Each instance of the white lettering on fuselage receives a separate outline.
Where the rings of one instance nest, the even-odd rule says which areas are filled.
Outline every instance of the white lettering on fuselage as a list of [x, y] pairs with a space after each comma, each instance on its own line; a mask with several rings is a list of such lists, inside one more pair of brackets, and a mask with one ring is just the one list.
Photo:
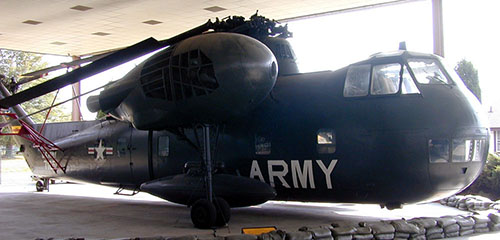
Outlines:
[[253, 160], [252, 163], [250, 174], [250, 178], [255, 178], [256, 176], [258, 177], [260, 181], [265, 182], [265, 181], [259, 166], [257, 162], [257, 161]]
[[[290, 187], [284, 178], [288, 173], [288, 164], [283, 160], [268, 160], [268, 166], [269, 182], [272, 187], [276, 187], [275, 186], [274, 178], [276, 177], [280, 180], [282, 185], [286, 188], [290, 188]], [[281, 166], [282, 170], [280, 171], [273, 168], [275, 166]]]
[[[313, 160], [306, 160], [302, 161], [302, 168], [299, 160], [290, 160], [290, 168], [285, 160], [267, 160], [267, 167], [269, 179], [269, 184], [274, 188], [276, 184], [275, 179], [277, 178], [283, 187], [288, 188], [292, 188], [285, 179], [290, 170], [292, 177], [293, 188], [301, 188], [305, 189], [308, 188], [315, 189], [316, 187], [313, 168]], [[332, 189], [331, 175], [336, 165], [338, 160], [335, 159], [330, 161], [328, 168], [322, 160], [316, 160], [316, 163], [324, 175], [325, 179], [325, 184], [327, 189]], [[250, 178], [258, 178], [260, 181], [265, 182], [262, 172], [257, 160], [253, 160], [250, 171]]]
[[300, 165], [298, 160], [292, 160], [291, 163], [291, 167], [293, 184], [294, 188], [298, 188], [298, 184], [297, 177], [300, 182], [302, 188], [307, 188], [308, 182], [309, 182], [311, 189], [315, 189], [314, 177], [313, 175], [312, 160], [305, 160], [303, 165], [303, 169], [301, 171], [300, 166]]

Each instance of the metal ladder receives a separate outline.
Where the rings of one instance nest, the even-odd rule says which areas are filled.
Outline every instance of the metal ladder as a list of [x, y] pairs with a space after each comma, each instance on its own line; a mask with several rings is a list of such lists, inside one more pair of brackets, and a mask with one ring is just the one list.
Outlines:
[[[55, 157], [53, 153], [55, 151], [62, 151], [62, 149], [46, 138], [42, 134], [18, 117], [15, 113], [1, 111], [0, 116], [7, 117], [13, 120], [13, 121], [5, 122], [0, 123], [0, 136], [19, 136], [33, 143], [33, 147], [38, 149], [45, 160], [57, 175], [59, 169], [66, 174], [66, 166], [63, 167], [59, 161]], [[19, 122], [20, 126], [11, 126], [10, 130], [4, 131], [9, 124], [15, 121], [15, 122]]]

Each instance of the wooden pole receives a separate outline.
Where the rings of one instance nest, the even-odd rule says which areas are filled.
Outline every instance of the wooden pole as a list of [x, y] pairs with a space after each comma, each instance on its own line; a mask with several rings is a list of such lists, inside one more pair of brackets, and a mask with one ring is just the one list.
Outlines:
[[433, 34], [434, 50], [434, 54], [444, 57], [444, 47], [443, 26], [443, 15], [442, 0], [432, 0], [433, 22]]
[[[72, 121], [81, 121], [82, 119], [80, 107], [80, 99], [79, 97], [73, 100], [72, 101]], [[80, 81], [76, 82], [77, 83], [72, 84], [72, 96], [75, 97], [80, 95], [81, 94]], [[72, 56], [73, 61], [79, 60], [81, 58], [78, 56]], [[78, 65], [76, 66], [74, 66], [73, 69], [79, 68], [80, 66]]]

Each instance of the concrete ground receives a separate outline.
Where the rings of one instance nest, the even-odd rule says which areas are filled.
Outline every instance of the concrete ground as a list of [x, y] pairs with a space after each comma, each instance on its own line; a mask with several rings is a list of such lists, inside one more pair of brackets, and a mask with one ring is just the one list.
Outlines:
[[[178, 236], [192, 234], [200, 235], [214, 233], [210, 230], [201, 230], [194, 228], [191, 222], [189, 209], [183, 206], [167, 202], [147, 194], [140, 193], [133, 197], [112, 195], [116, 189], [100, 186], [60, 183], [50, 185], [50, 192], [36, 193], [34, 183], [30, 181], [30, 173], [23, 161], [7, 160], [2, 162], [0, 193], [0, 239], [19, 239], [84, 237], [86, 239], [108, 239], [155, 236]], [[275, 226], [282, 230], [294, 231], [303, 226], [311, 226], [328, 225], [334, 221], [345, 220], [373, 221], [426, 216], [437, 217], [447, 215], [470, 214], [459, 210], [435, 204], [409, 205], [399, 210], [388, 211], [375, 205], [343, 204], [326, 204], [272, 201], [259, 206], [233, 209], [229, 227], [216, 230], [218, 235], [240, 234], [242, 227]], [[459, 239], [500, 239], [500, 233], [473, 236]]]

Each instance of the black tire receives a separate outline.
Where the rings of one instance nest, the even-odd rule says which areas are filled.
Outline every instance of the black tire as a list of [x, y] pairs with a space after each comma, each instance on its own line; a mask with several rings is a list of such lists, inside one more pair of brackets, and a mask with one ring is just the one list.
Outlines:
[[214, 203], [216, 210], [216, 226], [219, 227], [224, 226], [229, 222], [231, 215], [230, 207], [228, 203], [222, 198], [218, 197], [214, 199]]
[[206, 199], [200, 199], [195, 202], [191, 208], [191, 219], [195, 227], [203, 229], [211, 228], [211, 227], [215, 226], [216, 218], [216, 210], [215, 206]]
[[37, 181], [35, 185], [36, 187], [36, 191], [38, 192], [42, 192], [44, 190], [44, 186], [43, 181], [39, 180], [40, 181]]

